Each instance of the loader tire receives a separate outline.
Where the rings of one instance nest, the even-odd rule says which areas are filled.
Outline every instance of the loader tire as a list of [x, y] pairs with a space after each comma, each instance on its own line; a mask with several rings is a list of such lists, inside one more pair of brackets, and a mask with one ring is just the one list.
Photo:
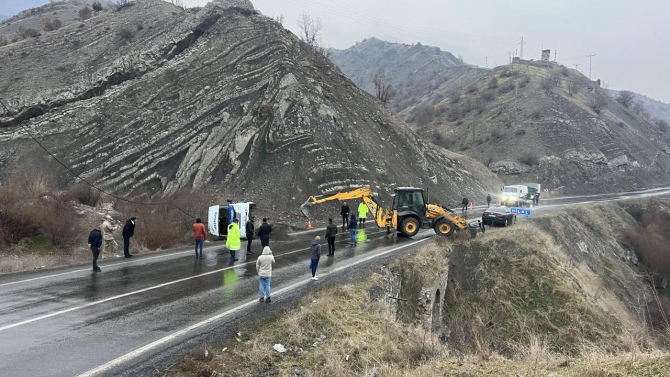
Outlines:
[[434, 228], [435, 234], [443, 236], [448, 237], [452, 235], [454, 231], [454, 225], [450, 222], [445, 219], [440, 219], [435, 223]]
[[409, 217], [404, 219], [401, 223], [400, 229], [400, 233], [408, 237], [411, 237], [415, 235], [419, 232], [420, 228], [419, 223], [417, 219], [412, 217]]

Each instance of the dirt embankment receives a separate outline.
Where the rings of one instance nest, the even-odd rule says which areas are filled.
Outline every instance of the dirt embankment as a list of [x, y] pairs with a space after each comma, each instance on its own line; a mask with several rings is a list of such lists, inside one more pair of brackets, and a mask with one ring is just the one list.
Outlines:
[[[663, 345], [663, 334], [651, 330], [646, 314], [654, 303], [654, 294], [636, 266], [637, 261], [626, 247], [625, 233], [638, 223], [619, 205], [594, 205], [549, 214], [520, 222], [512, 228], [494, 229], [473, 240], [459, 239], [433, 241], [412, 256], [400, 260], [372, 275], [367, 281], [318, 292], [304, 299], [298, 307], [250, 328], [241, 341], [209, 349], [207, 358], [203, 358], [204, 348], [193, 352], [169, 376], [215, 375], [220, 376], [258, 376], [262, 375], [313, 376], [509, 376], [606, 376], [655, 376], [670, 367], [670, 357]], [[273, 350], [274, 344], [282, 344], [287, 351], [282, 353]]]

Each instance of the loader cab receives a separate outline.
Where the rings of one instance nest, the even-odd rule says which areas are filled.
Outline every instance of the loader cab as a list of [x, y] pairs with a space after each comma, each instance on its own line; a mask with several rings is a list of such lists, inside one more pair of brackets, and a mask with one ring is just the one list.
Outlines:
[[421, 217], [425, 216], [426, 210], [426, 202], [424, 190], [420, 188], [408, 187], [402, 187], [394, 189], [394, 194], [393, 209], [397, 210], [400, 217], [403, 213], [412, 212]]

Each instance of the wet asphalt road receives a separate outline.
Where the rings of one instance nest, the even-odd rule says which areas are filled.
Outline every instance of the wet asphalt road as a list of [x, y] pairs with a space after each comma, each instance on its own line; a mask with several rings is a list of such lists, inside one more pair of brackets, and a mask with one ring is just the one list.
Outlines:
[[[254, 243], [255, 255], [248, 260], [244, 252], [233, 265], [222, 244], [206, 247], [204, 260], [196, 259], [190, 249], [171, 252], [161, 255], [152, 254], [131, 259], [105, 259], [100, 264], [103, 273], [92, 274], [88, 265], [0, 276], [0, 376], [73, 376], [87, 371], [185, 327], [243, 303], [257, 300], [258, 288], [255, 260], [260, 251], [260, 243]], [[306, 282], [318, 286], [321, 282], [311, 282], [309, 268], [309, 244], [316, 232], [294, 235], [295, 240], [271, 244], [276, 260], [273, 276], [274, 291], [296, 281]], [[415, 242], [416, 239], [394, 239], [373, 225], [359, 231], [359, 243], [356, 247], [349, 246], [347, 234], [338, 234], [335, 258], [322, 257], [318, 274], [326, 274], [333, 269], [394, 245]], [[277, 301], [283, 297], [273, 297]]]
[[[0, 376], [75, 376], [94, 370], [90, 375], [149, 375], [174, 363], [180, 355], [201, 344], [221, 342], [243, 323], [256, 321], [292, 303], [312, 290], [339, 283], [356, 280], [389, 260], [409, 252], [432, 235], [432, 231], [423, 232], [412, 239], [388, 237], [384, 231], [371, 224], [359, 233], [359, 244], [354, 247], [348, 245], [348, 235], [340, 230], [335, 258], [322, 257], [319, 272], [323, 277], [317, 282], [311, 281], [309, 267], [309, 242], [320, 230], [294, 234], [291, 241], [271, 243], [276, 260], [273, 276], [273, 305], [257, 304], [258, 286], [254, 262], [260, 251], [260, 243], [254, 242], [255, 255], [249, 259], [242, 253], [238, 262], [231, 264], [223, 244], [206, 244], [204, 260], [195, 259], [191, 247], [158, 254], [148, 254], [131, 259], [106, 259], [101, 262], [102, 274], [91, 274], [89, 264], [12, 274], [0, 275]], [[534, 211], [542, 212], [573, 204], [670, 195], [670, 187], [629, 193], [546, 199]], [[471, 219], [482, 215], [483, 207], [477, 207], [467, 215]], [[195, 328], [174, 334], [190, 326]]]

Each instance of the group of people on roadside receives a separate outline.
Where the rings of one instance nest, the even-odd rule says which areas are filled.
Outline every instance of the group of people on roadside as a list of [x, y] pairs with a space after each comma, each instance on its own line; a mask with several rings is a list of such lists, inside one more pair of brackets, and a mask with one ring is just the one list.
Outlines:
[[[113, 232], [119, 228], [118, 224], [113, 225], [113, 219], [111, 215], [106, 215], [104, 221], [100, 222], [89, 234], [88, 241], [88, 246], [92, 252], [93, 260], [92, 262], [93, 272], [102, 272], [97, 263], [101, 253], [105, 256], [111, 257], [113, 256], [120, 257], [117, 253], [118, 243], [114, 240]], [[122, 231], [124, 255], [125, 258], [132, 258], [133, 254], [130, 254], [130, 238], [134, 236], [136, 217], [132, 217], [126, 221]]]

